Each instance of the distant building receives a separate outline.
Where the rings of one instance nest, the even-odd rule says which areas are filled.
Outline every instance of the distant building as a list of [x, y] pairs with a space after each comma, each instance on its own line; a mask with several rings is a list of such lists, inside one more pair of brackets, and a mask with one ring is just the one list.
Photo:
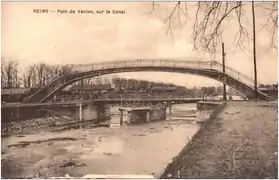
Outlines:
[[153, 88], [152, 86], [150, 90], [152, 90], [150, 91], [155, 93], [158, 92], [185, 92], [186, 90], [186, 88], [184, 87], [179, 87], [175, 86], [177, 87], [165, 86], [153, 86]]
[[74, 85], [67, 90], [67, 91], [76, 92], [87, 92], [104, 91], [110, 91], [115, 89], [110, 85], [112, 84], [99, 84], [95, 85], [91, 84], [84, 84], [82, 85]]
[[4, 102], [19, 102], [23, 100], [24, 98], [37, 90], [36, 88], [2, 88], [1, 91], [1, 100]]
[[261, 91], [265, 91], [274, 90], [278, 90], [277, 86], [267, 86], [263, 87], [258, 87], [258, 90]]
[[30, 91], [32, 89], [30, 88], [5, 88], [1, 89], [1, 93], [2, 95], [6, 95], [10, 94], [8, 95], [17, 94], [24, 94]]
[[85, 99], [83, 100], [90, 99], [95, 99], [108, 92], [110, 92], [114, 90], [113, 86], [112, 86], [109, 84], [73, 84], [66, 87], [61, 91], [57, 93], [55, 98], [53, 99], [56, 101], [60, 101], [60, 100], [64, 101], [78, 99]]

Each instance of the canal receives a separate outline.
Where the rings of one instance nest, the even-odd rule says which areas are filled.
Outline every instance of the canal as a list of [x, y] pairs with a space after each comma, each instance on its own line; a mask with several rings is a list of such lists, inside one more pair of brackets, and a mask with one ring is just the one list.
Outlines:
[[119, 118], [118, 107], [112, 107], [111, 112], [111, 128], [103, 127], [74, 129], [58, 132], [42, 131], [32, 134], [27, 134], [19, 136], [13, 136], [2, 138], [2, 177], [6, 178], [63, 177], [67, 174], [73, 177], [80, 177], [91, 174], [117, 174], [150, 175], [154, 177], [160, 177], [166, 167], [172, 160], [184, 147], [198, 130], [200, 126], [196, 123], [197, 105], [195, 104], [173, 105], [171, 116], [167, 115], [167, 120], [138, 125], [125, 125], [121, 127], [117, 125]]

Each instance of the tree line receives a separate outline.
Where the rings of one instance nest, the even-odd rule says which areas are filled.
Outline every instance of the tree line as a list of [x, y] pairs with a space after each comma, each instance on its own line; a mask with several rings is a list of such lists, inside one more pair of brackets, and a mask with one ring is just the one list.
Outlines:
[[[43, 63], [32, 64], [28, 65], [24, 70], [20, 69], [19, 64], [16, 60], [12, 60], [1, 57], [1, 84], [2, 88], [18, 88], [22, 87], [27, 88], [40, 88], [46, 85], [51, 81], [60, 76], [70, 74], [71, 70], [69, 66], [55, 65], [50, 65]], [[101, 76], [85, 79], [81, 81], [73, 83], [76, 84], [117, 84], [123, 88], [127, 90], [144, 90], [149, 88], [153, 86], [158, 86], [179, 87], [173, 84], [168, 84], [160, 82], [153, 82], [144, 80], [130, 79], [122, 78], [115, 75], [111, 76], [110, 74], [106, 76]]]
[[70, 73], [70, 69], [66, 66], [58, 65], [50, 65], [43, 63], [34, 64], [30, 64], [28, 67], [23, 70], [20, 69], [19, 64], [16, 60], [12, 60], [5, 58], [1, 57], [1, 84], [2, 88], [18, 88], [22, 87], [29, 88], [40, 88], [44, 86], [52, 80], [57, 77]]
[[124, 90], [137, 91], [144, 91], [151, 90], [153, 86], [154, 87], [159, 87], [163, 89], [164, 88], [174, 87], [177, 89], [185, 89], [185, 87], [176, 85], [171, 83], [156, 82], [144, 80], [132, 79], [128, 79], [115, 76], [112, 80], [112, 83], [116, 85]]

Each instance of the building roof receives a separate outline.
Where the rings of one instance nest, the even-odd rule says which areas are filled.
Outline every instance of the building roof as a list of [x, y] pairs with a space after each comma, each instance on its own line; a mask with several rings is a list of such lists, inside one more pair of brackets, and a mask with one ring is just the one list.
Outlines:
[[272, 86], [268, 87], [258, 87], [258, 90], [263, 91], [273, 90], [277, 90], [279, 88]]

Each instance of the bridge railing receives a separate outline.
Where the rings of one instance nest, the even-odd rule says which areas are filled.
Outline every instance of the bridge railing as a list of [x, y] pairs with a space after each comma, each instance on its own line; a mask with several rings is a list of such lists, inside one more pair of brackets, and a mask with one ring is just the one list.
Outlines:
[[195, 98], [159, 98], [154, 97], [146, 99], [142, 98], [101, 98], [95, 99], [93, 100], [102, 101], [122, 101], [120, 100], [127, 101], [149, 101], [147, 100], [154, 101], [177, 101], [190, 100], [188, 101], [193, 100], [201, 100], [204, 98], [193, 97]]
[[[98, 70], [104, 69], [119, 68], [140, 67], [158, 67], [179, 68], [183, 68], [204, 69], [209, 69], [216, 70], [222, 73], [223, 69], [223, 68], [222, 64], [216, 61], [188, 61], [176, 60], [164, 59], [160, 60], [154, 59], [149, 60], [139, 59], [137, 60], [131, 60], [103, 62], [92, 64], [85, 64], [79, 65], [81, 64], [71, 66], [73, 72], [82, 72]], [[253, 88], [254, 83], [253, 79], [234, 69], [229, 67], [225, 67], [226, 73], [228, 75], [229, 75], [238, 80]]]
[[[51, 91], [53, 90], [58, 86], [63, 84], [64, 82], [64, 81], [62, 82], [64, 74], [65, 75], [69, 75], [73, 73], [72, 69], [74, 69], [73, 66], [74, 65], [66, 65], [62, 67], [63, 73], [63, 75], [61, 76], [55, 76], [48, 81], [45, 86], [37, 91], [33, 94], [25, 98], [26, 102], [27, 101], [34, 96], [35, 96], [45, 89], [45, 88], [49, 87], [51, 87], [47, 89]], [[56, 86], [52, 86], [53, 83]]]
[[[230, 76], [244, 83], [252, 88], [254, 88], [254, 79], [253, 79], [242, 73], [241, 73], [238, 71], [230, 67], [225, 67], [225, 73]], [[217, 62], [218, 63], [214, 66], [218, 66], [216, 70], [218, 69], [218, 70], [222, 72], [223, 70], [223, 65], [221, 63]]]
[[142, 60], [138, 59], [140, 60], [132, 60], [118, 61], [104, 62], [92, 64], [82, 64], [72, 65], [72, 70], [75, 72], [82, 72], [98, 70], [112, 68], [116, 68], [135, 67], [178, 67], [185, 68], [183, 67], [196, 68], [201, 68], [207, 66], [206, 68], [209, 68], [213, 66], [209, 63], [213, 61], [187, 61], [167, 60]]

